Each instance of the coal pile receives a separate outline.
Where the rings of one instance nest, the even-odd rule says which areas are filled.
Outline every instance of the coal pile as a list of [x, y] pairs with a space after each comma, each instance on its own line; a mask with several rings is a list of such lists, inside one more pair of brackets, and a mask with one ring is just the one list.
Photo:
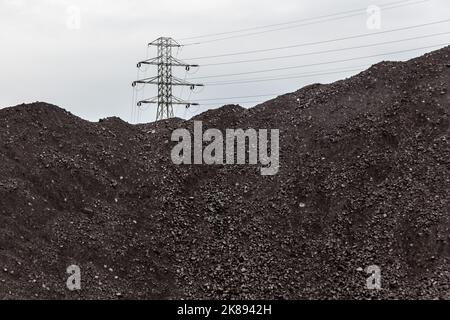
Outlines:
[[[450, 299], [450, 229], [449, 198], [450, 180], [449, 115], [450, 51], [448, 47], [406, 62], [382, 62], [353, 77], [327, 85], [315, 84], [266, 102], [248, 110], [232, 105], [206, 112], [188, 121], [174, 119], [142, 125], [131, 125], [117, 118], [108, 118], [92, 124], [54, 106], [42, 102], [0, 109], [0, 299], [170, 299], [183, 298], [206, 299], [364, 299], [369, 298]], [[280, 130], [280, 169], [277, 175], [263, 177], [254, 165], [174, 165], [170, 158], [172, 131], [177, 128], [192, 129], [194, 120], [202, 120], [205, 128], [256, 128]], [[82, 291], [68, 291], [66, 268], [72, 264], [80, 266], [82, 274]], [[375, 264], [381, 268], [382, 290], [367, 290], [365, 268]]]

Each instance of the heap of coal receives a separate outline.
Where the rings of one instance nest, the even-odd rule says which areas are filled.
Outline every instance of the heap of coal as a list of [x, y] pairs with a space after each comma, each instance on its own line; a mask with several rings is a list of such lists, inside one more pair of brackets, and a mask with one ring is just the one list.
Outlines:
[[[450, 51], [448, 47], [406, 62], [382, 62], [351, 78], [328, 85], [312, 85], [247, 110], [233, 105], [204, 113], [189, 121], [174, 119], [143, 125], [131, 125], [117, 118], [109, 118], [93, 124], [54, 106], [42, 102], [0, 109], [0, 298], [133, 299], [217, 298], [300, 299], [395, 298], [450, 299], [449, 115]], [[280, 129], [280, 169], [277, 175], [263, 177], [254, 165], [174, 165], [170, 158], [172, 130], [182, 127], [192, 129], [194, 120], [203, 120], [204, 127]], [[73, 263], [81, 267], [81, 291], [68, 291], [66, 268]], [[368, 290], [366, 267], [377, 264], [381, 270], [381, 290]]]

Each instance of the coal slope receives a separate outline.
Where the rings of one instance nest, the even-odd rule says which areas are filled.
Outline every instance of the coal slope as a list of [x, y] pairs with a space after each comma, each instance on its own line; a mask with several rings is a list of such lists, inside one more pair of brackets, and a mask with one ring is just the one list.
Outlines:
[[[142, 125], [131, 125], [117, 118], [108, 118], [92, 124], [54, 106], [42, 102], [0, 109], [0, 299], [173, 299], [182, 298], [205, 299], [379, 299], [450, 299], [449, 120], [450, 47], [446, 47], [407, 62], [382, 62], [353, 77], [327, 85], [315, 84], [266, 102], [248, 110], [232, 105], [204, 113], [188, 121], [174, 119]], [[262, 176], [256, 165], [174, 165], [170, 159], [172, 131], [176, 128], [193, 128], [193, 120], [202, 120], [205, 128], [280, 129], [280, 171], [274, 176]], [[81, 291], [68, 291], [66, 268], [73, 263], [81, 268]], [[381, 270], [381, 290], [368, 290], [366, 267], [376, 264]]]

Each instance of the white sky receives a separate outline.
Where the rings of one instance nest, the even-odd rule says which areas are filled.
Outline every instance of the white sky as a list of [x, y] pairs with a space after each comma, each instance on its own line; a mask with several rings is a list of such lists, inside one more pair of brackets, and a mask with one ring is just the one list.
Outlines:
[[[146, 0], [0, 0], [0, 107], [6, 107], [26, 102], [43, 101], [58, 105], [85, 119], [93, 121], [110, 116], [118, 116], [127, 121], [131, 121], [132, 90], [131, 82], [136, 79], [136, 63], [146, 58], [147, 52], [146, 44], [160, 36], [169, 36], [175, 39], [281, 23], [359, 9], [364, 9], [371, 5], [382, 6], [399, 0], [213, 0]], [[450, 0], [429, 0], [424, 2], [381, 11], [380, 29], [367, 28], [368, 14], [362, 11], [356, 16], [216, 42], [187, 46], [178, 52], [178, 58], [189, 62], [189, 58], [292, 45], [381, 31], [450, 19]], [[216, 66], [203, 66], [190, 78], [303, 65], [437, 45], [450, 43], [450, 22], [419, 28], [305, 47], [301, 47], [261, 53], [191, 61], [200, 64], [291, 55], [357, 46], [447, 32], [447, 34], [370, 47], [274, 60]], [[193, 100], [292, 92], [308, 84], [317, 82], [326, 83], [349, 76], [353, 71], [293, 79], [206, 87], [195, 91], [175, 89], [174, 93], [182, 98]], [[246, 75], [200, 80], [204, 82], [278, 77], [308, 73], [327, 73], [332, 69], [355, 68], [361, 70], [381, 60], [406, 60], [434, 49], [430, 48], [421, 50], [338, 63]], [[228, 102], [263, 101], [271, 97], [215, 101], [201, 101], [209, 105], [187, 109], [182, 106], [175, 106], [175, 116], [188, 118], [209, 108], [216, 108]], [[156, 106], [149, 106], [141, 113], [140, 122], [154, 121]], [[155, 88], [149, 87], [139, 91], [138, 98], [148, 98], [156, 94]], [[180, 79], [186, 76], [182, 68], [173, 71]], [[149, 48], [148, 57], [156, 56], [156, 48]], [[151, 67], [147, 72], [148, 77], [156, 72]], [[252, 102], [240, 105], [251, 106], [257, 104]], [[200, 41], [222, 36], [193, 40]], [[421, 0], [409, 0], [414, 3]]]

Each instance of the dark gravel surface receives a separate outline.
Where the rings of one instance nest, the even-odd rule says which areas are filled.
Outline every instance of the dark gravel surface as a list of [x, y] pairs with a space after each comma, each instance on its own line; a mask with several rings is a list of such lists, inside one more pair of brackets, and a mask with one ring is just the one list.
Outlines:
[[[174, 119], [143, 125], [131, 125], [117, 118], [109, 118], [93, 124], [54, 106], [42, 102], [0, 109], [0, 298], [126, 299], [223, 298], [311, 299], [386, 298], [450, 299], [449, 113], [450, 51], [449, 47], [406, 62], [382, 62], [351, 78], [328, 85], [312, 85], [269, 101], [248, 110], [232, 105], [204, 113], [194, 118], [204, 122], [204, 127], [280, 129], [280, 172], [274, 176], [262, 176], [255, 165], [173, 165], [170, 159], [172, 129], [180, 127], [192, 128], [192, 121]], [[80, 265], [82, 273], [82, 290], [72, 292], [66, 289], [66, 268], [72, 264]], [[365, 267], [379, 265], [382, 273], [382, 291], [367, 290]]]

